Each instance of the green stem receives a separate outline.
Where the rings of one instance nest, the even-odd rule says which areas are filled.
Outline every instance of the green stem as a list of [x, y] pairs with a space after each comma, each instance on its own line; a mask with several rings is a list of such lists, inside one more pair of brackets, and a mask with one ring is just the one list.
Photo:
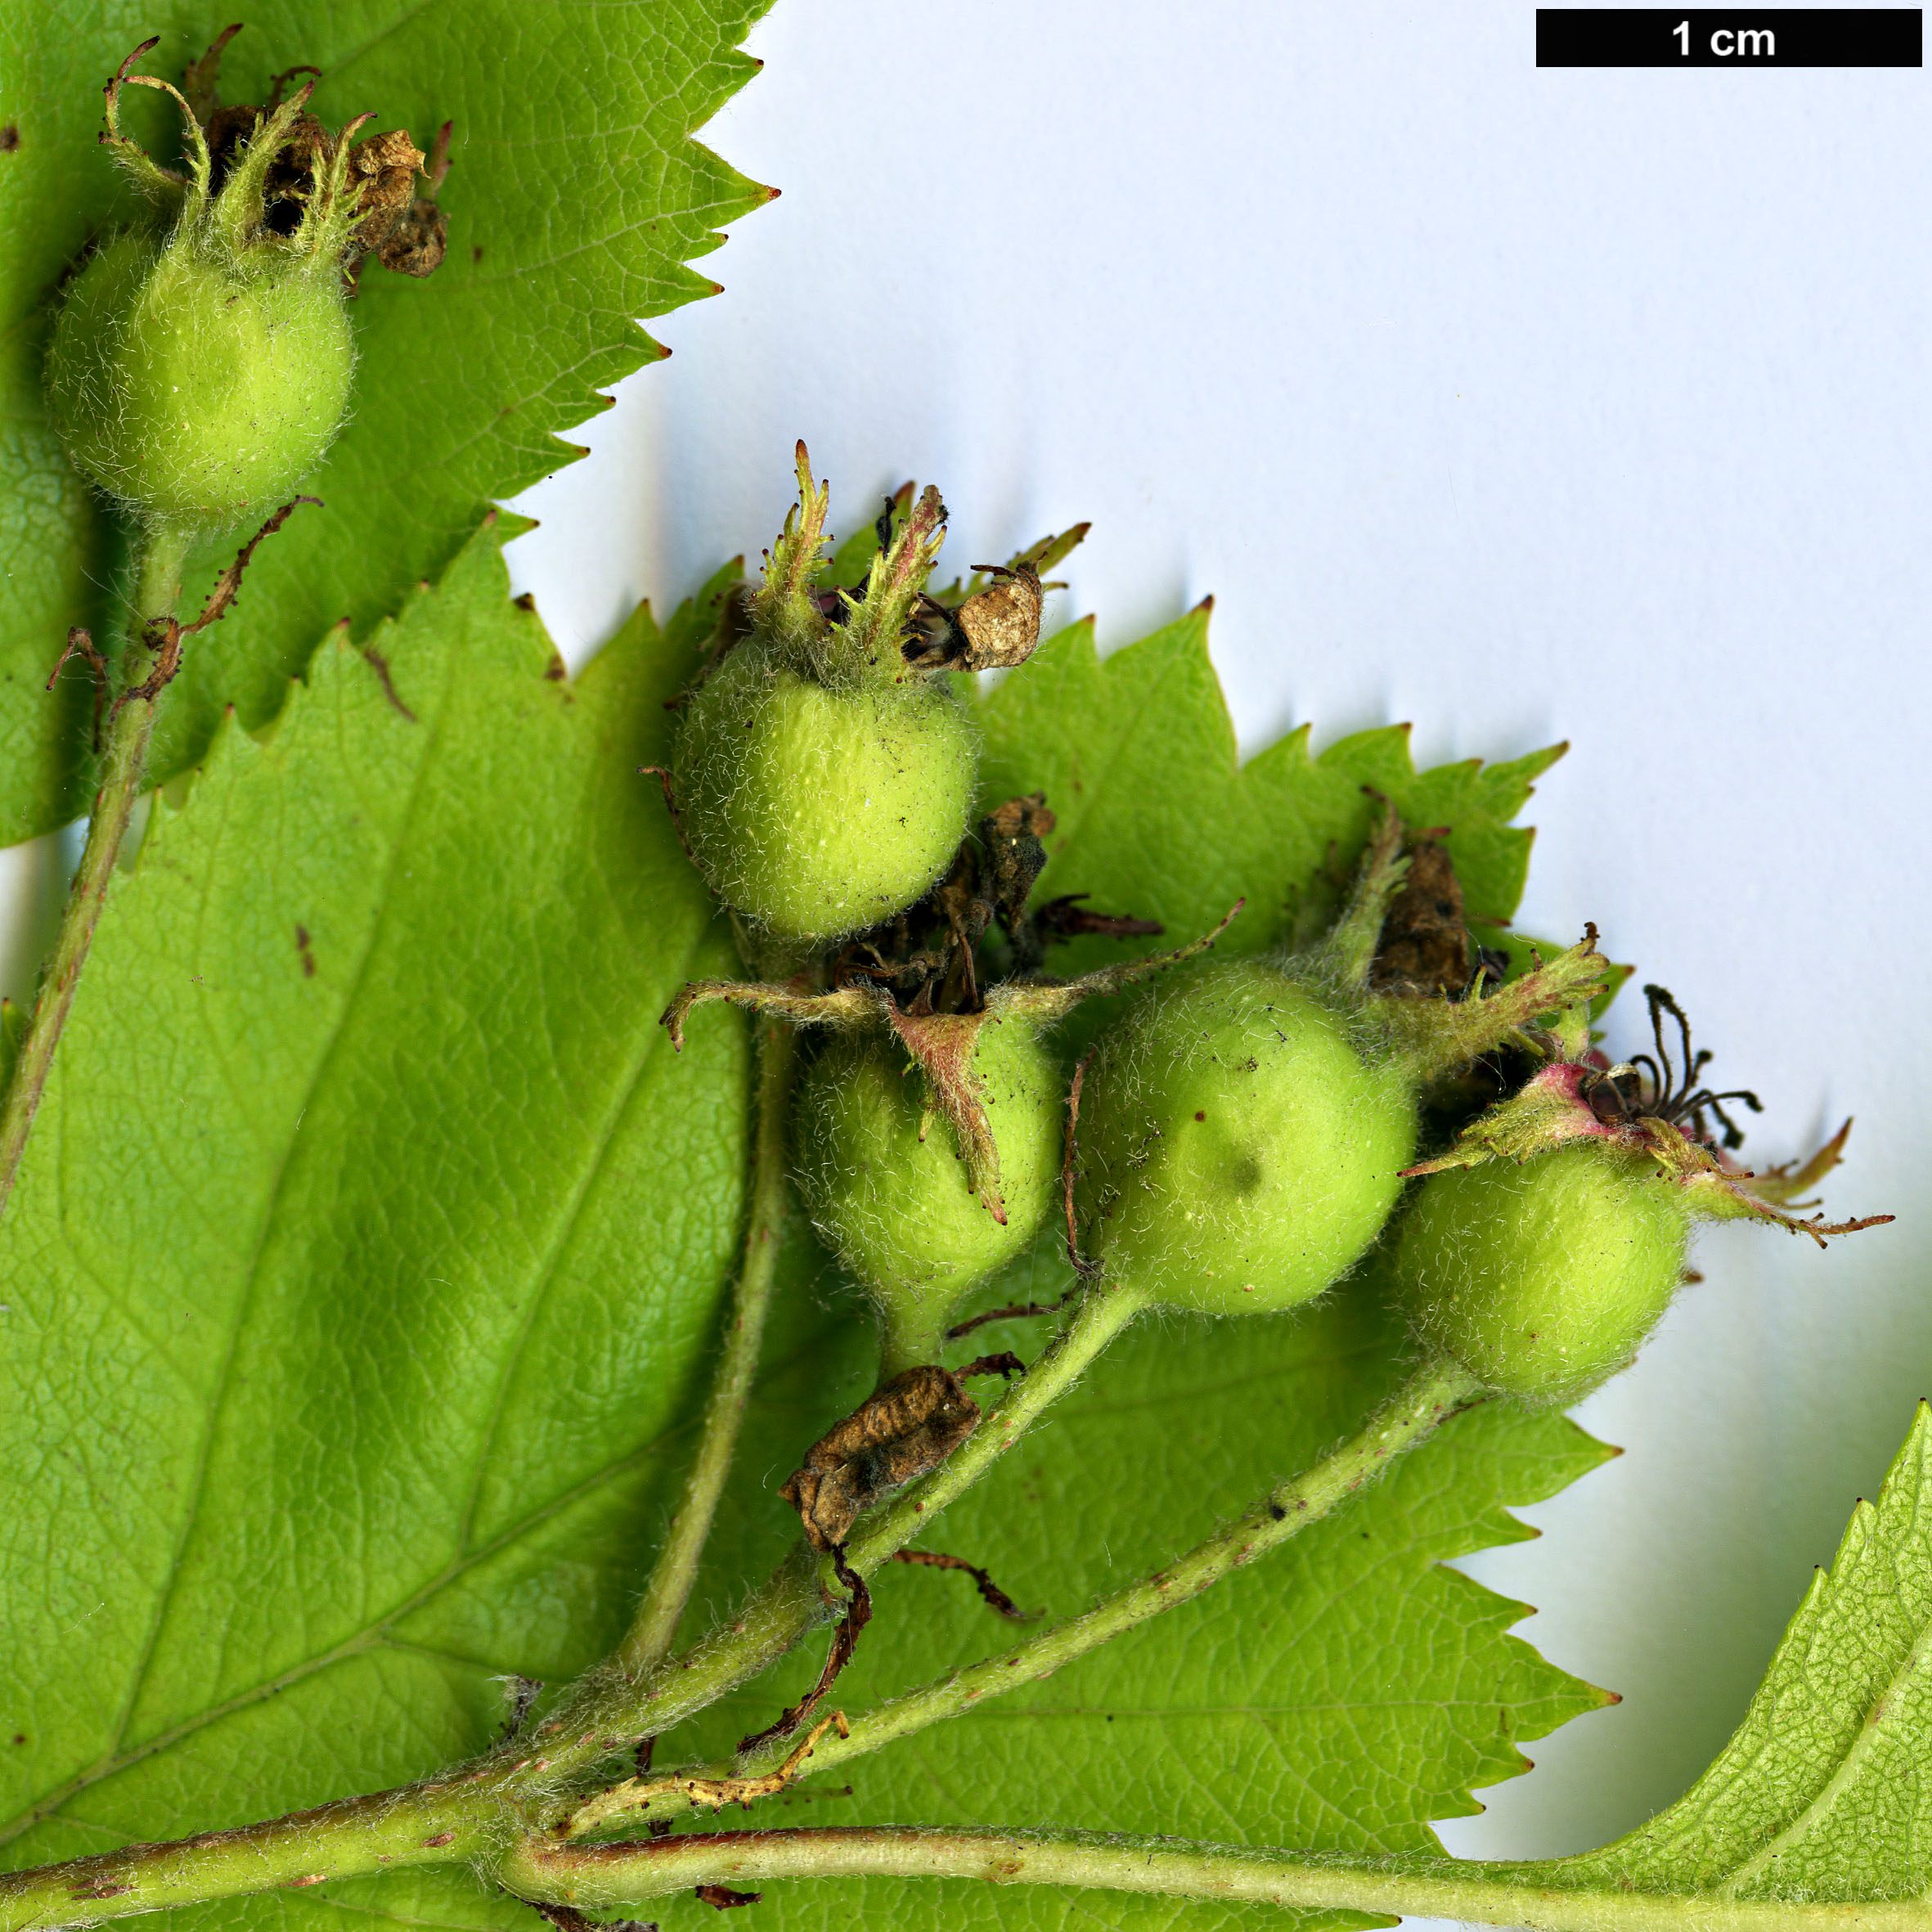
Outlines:
[[[110, 725], [100, 783], [92, 809], [83, 853], [72, 884], [56, 943], [0, 1112], [0, 1214], [3, 1214], [88, 955], [142, 780], [154, 726], [157, 699], [133, 698], [117, 703]], [[146, 679], [139, 648], [142, 629], [151, 618], [173, 615], [191, 537], [174, 526], [158, 525], [147, 531], [139, 550], [133, 627], [123, 655], [122, 698]]]
[[1065, 1329], [1004, 1400], [989, 1411], [973, 1434], [925, 1480], [902, 1493], [862, 1527], [849, 1543], [846, 1552], [848, 1566], [869, 1575], [923, 1529], [932, 1517], [981, 1478], [1075, 1382], [1116, 1336], [1145, 1310], [1148, 1296], [1139, 1288], [1097, 1283], [1090, 1287]]
[[757, 1116], [745, 1247], [732, 1312], [695, 1461], [687, 1477], [684, 1498], [627, 1634], [614, 1656], [617, 1666], [627, 1677], [636, 1678], [658, 1664], [668, 1651], [690, 1593], [733, 1456], [757, 1371], [781, 1244], [786, 1198], [786, 1134], [789, 1097], [798, 1058], [797, 1033], [782, 1021], [764, 1021], [758, 1027]]
[[940, 1361], [946, 1310], [922, 1304], [880, 1309], [881, 1353], [878, 1381], [882, 1386], [907, 1369]]
[[[548, 1789], [593, 1768], [642, 1736], [658, 1734], [712, 1703], [790, 1651], [810, 1629], [837, 1614], [844, 1599], [830, 1593], [820, 1579], [821, 1560], [801, 1543], [740, 1611], [681, 1656], [667, 1659], [640, 1678], [611, 1670], [594, 1674], [537, 1734], [546, 1755]], [[847, 1561], [864, 1574], [878, 1569], [1011, 1447], [1147, 1303], [1139, 1291], [1097, 1286], [1088, 1290], [1073, 1320], [1004, 1401], [988, 1413], [973, 1436], [929, 1479], [902, 1494], [847, 1545]]]
[[[1355, 1437], [1310, 1469], [1278, 1484], [1254, 1507], [1165, 1569], [1118, 1591], [1081, 1615], [1037, 1633], [1010, 1650], [878, 1706], [853, 1720], [847, 1737], [826, 1736], [814, 1750], [809, 1771], [815, 1776], [1020, 1686], [1040, 1680], [1136, 1626], [1186, 1602], [1326, 1516], [1454, 1415], [1484, 1400], [1482, 1386], [1455, 1364], [1432, 1361], [1415, 1372]], [[627, 1822], [684, 1815], [687, 1800], [673, 1790], [639, 1802], [636, 1794], [650, 1781], [637, 1780], [598, 1795], [573, 1815], [569, 1830], [574, 1837], [622, 1815]], [[689, 1775], [712, 1779], [762, 1777], [775, 1770], [798, 1741], [789, 1736], [736, 1765], [713, 1765]]]
[[1395, 1857], [1208, 1844], [1175, 1839], [1081, 1833], [860, 1827], [687, 1834], [605, 1846], [559, 1848], [527, 1840], [509, 1853], [497, 1875], [518, 1894], [593, 1911], [627, 1907], [653, 1896], [710, 1883], [742, 1889], [786, 1878], [875, 1876], [1083, 1887], [1292, 1908], [1386, 1912], [1558, 1932], [1799, 1932], [1803, 1928], [1855, 1928], [1857, 1932], [1926, 1932], [1932, 1925], [1932, 1901], [1920, 1898], [1852, 1904], [1727, 1900], [1704, 1893], [1654, 1894], [1597, 1885], [1570, 1889], [1555, 1865], [1489, 1863], [1418, 1854]]
[[[482, 1790], [474, 1773], [412, 1789], [371, 1794], [231, 1831], [207, 1833], [167, 1844], [130, 1845], [119, 1851], [0, 1876], [0, 1932], [64, 1925], [281, 1888], [299, 1888], [359, 1874], [471, 1858], [501, 1843], [504, 1820], [499, 1794]], [[500, 1772], [485, 1777], [501, 1787]]]

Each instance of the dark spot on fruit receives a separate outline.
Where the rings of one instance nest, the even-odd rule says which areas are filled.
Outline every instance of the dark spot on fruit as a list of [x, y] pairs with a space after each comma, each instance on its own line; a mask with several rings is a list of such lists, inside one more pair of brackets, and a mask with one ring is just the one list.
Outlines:
[[1204, 1112], [1197, 1112], [1193, 1117], [1197, 1122], [1204, 1122], [1206, 1117]]
[[301, 959], [304, 978], [315, 976], [316, 964], [311, 948], [310, 935], [304, 927], [299, 923], [294, 928], [295, 943]]
[[14, 1735], [11, 1741], [14, 1746], [24, 1746], [29, 1741], [25, 1733], [18, 1733]]
[[479, 245], [473, 247], [472, 253], [473, 263], [480, 263], [483, 254], [483, 249]]
[[11, 152], [17, 151], [20, 144], [20, 137], [17, 125], [10, 124], [0, 128], [0, 152]]

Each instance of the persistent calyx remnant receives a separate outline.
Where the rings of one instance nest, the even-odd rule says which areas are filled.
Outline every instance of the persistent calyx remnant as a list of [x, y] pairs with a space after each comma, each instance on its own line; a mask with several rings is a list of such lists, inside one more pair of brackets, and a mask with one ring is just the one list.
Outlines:
[[[67, 288], [45, 371], [51, 415], [74, 461], [92, 481], [144, 520], [195, 530], [236, 522], [254, 506], [285, 494], [325, 453], [344, 418], [355, 354], [344, 301], [366, 259], [416, 276], [429, 274], [443, 258], [447, 222], [434, 198], [447, 166], [450, 128], [440, 130], [429, 158], [399, 129], [353, 139], [370, 114], [333, 133], [308, 110], [313, 79], [264, 108], [218, 103], [221, 56], [237, 29], [231, 26], [185, 74], [183, 88], [131, 70], [155, 42], [137, 47], [107, 83], [104, 144], [148, 203], [147, 218], [105, 239]], [[181, 108], [186, 161], [180, 170], [159, 164], [120, 128], [121, 94], [131, 84], [168, 92]], [[415, 191], [427, 164], [428, 193]]]

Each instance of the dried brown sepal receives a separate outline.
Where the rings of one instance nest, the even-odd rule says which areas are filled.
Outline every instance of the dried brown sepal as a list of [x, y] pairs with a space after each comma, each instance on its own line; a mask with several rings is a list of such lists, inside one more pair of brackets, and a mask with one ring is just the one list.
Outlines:
[[1127, 915], [1107, 914], [1088, 910], [1083, 903], [1090, 895], [1079, 893], [1060, 896], [1038, 910], [1031, 917], [1036, 933], [1044, 941], [1066, 941], [1081, 937], [1095, 936], [1117, 939], [1160, 935], [1165, 929], [1161, 923]]
[[1409, 869], [1401, 885], [1390, 901], [1368, 975], [1372, 991], [1413, 997], [1460, 997], [1470, 988], [1474, 949], [1466, 919], [1463, 896], [1448, 847], [1436, 834], [1413, 835], [1408, 843]]
[[824, 1025], [838, 1030], [852, 1030], [876, 1021], [887, 995], [869, 986], [854, 986], [825, 992], [808, 992], [796, 986], [775, 986], [754, 982], [710, 981], [687, 983], [662, 1015], [660, 1022], [669, 1031], [675, 1050], [682, 1051], [685, 1022], [693, 1007], [720, 1000], [796, 1025]]
[[1584, 1008], [1604, 989], [1614, 968], [1597, 949], [1597, 929], [1587, 922], [1584, 938], [1575, 946], [1481, 996], [1455, 1000], [1382, 994], [1372, 996], [1368, 1004], [1392, 1051], [1406, 1057], [1420, 1081], [1431, 1081], [1511, 1043], [1528, 1043], [1540, 1019]]
[[206, 127], [219, 106], [218, 83], [221, 63], [227, 45], [241, 29], [242, 23], [236, 22], [222, 29], [204, 55], [188, 63], [182, 74], [182, 92], [195, 118]]
[[867, 1506], [940, 1465], [977, 1427], [982, 1412], [955, 1375], [937, 1365], [921, 1365], [893, 1377], [811, 1447], [803, 1462], [779, 1493], [798, 1512], [808, 1543], [822, 1553], [841, 1549], [857, 1516]]
[[987, 1570], [958, 1557], [944, 1553], [901, 1548], [893, 1553], [892, 1561], [913, 1566], [965, 1573], [972, 1577], [981, 1598], [1007, 1620], [1023, 1624], [1036, 1620], [1040, 1613], [1026, 1613], [1020, 1611], [1012, 1599], [993, 1582]]

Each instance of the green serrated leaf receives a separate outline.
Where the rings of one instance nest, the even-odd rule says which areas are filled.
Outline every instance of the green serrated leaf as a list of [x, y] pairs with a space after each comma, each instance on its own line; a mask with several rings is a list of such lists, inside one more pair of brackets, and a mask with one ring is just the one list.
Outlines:
[[[453, 164], [440, 198], [451, 222], [449, 259], [426, 281], [371, 270], [353, 307], [361, 357], [350, 426], [304, 488], [326, 505], [300, 514], [258, 555], [236, 611], [195, 640], [161, 715], [151, 771], [160, 780], [198, 760], [228, 704], [252, 727], [274, 715], [317, 636], [345, 617], [359, 638], [415, 584], [443, 571], [486, 509], [575, 458], [555, 434], [600, 407], [600, 390], [661, 352], [636, 324], [717, 290], [683, 264], [720, 245], [719, 229], [770, 197], [689, 137], [757, 69], [736, 45], [770, 0], [638, 0], [532, 7], [503, 0], [356, 0], [322, 11], [278, 2], [247, 16], [223, 63], [224, 98], [259, 101], [272, 74], [300, 61], [324, 68], [315, 108], [331, 125], [367, 109], [427, 142], [443, 119], [454, 120]], [[139, 42], [161, 35], [147, 70], [174, 77], [232, 16], [193, 6], [0, 0], [0, 121], [17, 130], [18, 144], [0, 155], [0, 843], [64, 823], [86, 809], [90, 688], [77, 667], [56, 699], [42, 690], [70, 623], [113, 638], [124, 540], [67, 465], [44, 422], [38, 374], [58, 281], [91, 237], [128, 212], [97, 143], [102, 80]], [[128, 124], [157, 152], [172, 151], [171, 104], [146, 94], [128, 104]], [[240, 537], [204, 546], [185, 588], [196, 604]]]
[[690, 672], [708, 618], [689, 609], [662, 636], [642, 611], [579, 681], [567, 680], [536, 618], [513, 606], [494, 531], [361, 650], [336, 633], [265, 745], [227, 729], [181, 812], [162, 806], [135, 872], [116, 886], [10, 1211], [0, 1264], [6, 1352], [0, 1459], [18, 1485], [1, 1530], [5, 1733], [26, 1741], [0, 1753], [0, 1830], [16, 1863], [379, 1786], [474, 1748], [494, 1727], [503, 1669], [551, 1678], [583, 1667], [614, 1641], [676, 1477], [737, 1233], [747, 1074], [740, 1030], [721, 1027], [673, 1057], [657, 1016], [685, 977], [722, 968], [730, 949], [640, 766], [663, 755], [669, 696]]
[[[1094, 910], [1158, 919], [1175, 939], [1210, 929], [1238, 897], [1248, 904], [1220, 945], [1232, 954], [1255, 953], [1325, 925], [1340, 903], [1382, 796], [1417, 830], [1445, 828], [1473, 922], [1492, 926], [1513, 915], [1525, 880], [1533, 833], [1510, 824], [1563, 746], [1489, 765], [1472, 760], [1417, 772], [1404, 726], [1357, 733], [1314, 755], [1305, 726], [1242, 766], [1208, 649], [1209, 608], [1203, 604], [1152, 636], [1101, 659], [1088, 620], [1049, 637], [1024, 670], [1002, 681], [982, 703], [982, 802], [1042, 789], [1058, 820], [1036, 902], [1070, 892], [1089, 892]], [[1055, 972], [1090, 971], [1117, 955], [1111, 941], [1085, 937], [1054, 956]], [[1103, 1002], [1074, 1019], [1068, 1037], [1082, 1040], [1105, 1021]]]
[[[265, 743], [231, 727], [115, 892], [16, 1193], [0, 1273], [10, 1319], [0, 1453], [29, 1476], [0, 1569], [11, 1723], [29, 1746], [1, 1760], [12, 1863], [242, 1820], [416, 1774], [484, 1744], [500, 1716], [497, 1673], [559, 1678], [591, 1661], [622, 1629], [688, 1449], [739, 1209], [745, 1071], [739, 1017], [708, 1011], [673, 1061], [655, 1020], [680, 979], [725, 967], [723, 935], [646, 780], [730, 571], [661, 635], [643, 613], [575, 684], [505, 595], [497, 527], [363, 647], [338, 630]], [[1053, 1679], [848, 1768], [851, 1798], [804, 1790], [772, 1806], [774, 1820], [1028, 1821], [1414, 1853], [1484, 1785], [1523, 1768], [1516, 1746], [1602, 1701], [1507, 1633], [1523, 1610], [1440, 1568], [1442, 1559], [1524, 1534], [1505, 1507], [1552, 1493], [1606, 1453], [1559, 1417], [1476, 1413], [1303, 1542]], [[1076, 627], [986, 702], [989, 798], [1045, 787], [1063, 820], [1049, 886], [1195, 928], [1247, 892], [1251, 948], [1287, 929], [1292, 905], [1347, 874], [1378, 785], [1421, 824], [1453, 825], [1482, 905], [1512, 911], [1528, 834], [1507, 830], [1537, 764], [1413, 772], [1401, 733], [1364, 734], [1317, 759], [1296, 739], [1239, 771], [1197, 618], [1100, 663]], [[1106, 1357], [1058, 1416], [927, 1539], [986, 1565], [1022, 1604], [1063, 1615], [1166, 1559], [1357, 1422], [1398, 1373], [1406, 1348], [1370, 1269], [1299, 1319], [1149, 1323]], [[797, 1534], [775, 1490], [808, 1443], [866, 1392], [876, 1362], [869, 1315], [801, 1226], [793, 1228], [758, 1395], [690, 1617], [720, 1615]], [[1008, 1633], [955, 1575], [892, 1566], [877, 1580], [878, 1617], [837, 1697], [850, 1708], [1002, 1647]], [[343, 1910], [460, 1928], [530, 1923], [460, 1873], [415, 1872], [204, 1908], [198, 1923], [338, 1925]], [[660, 1764], [762, 1727], [817, 1668], [817, 1643], [661, 1747]], [[955, 1888], [919, 1903], [952, 1924], [1063, 1925], [1065, 1896]], [[913, 1909], [903, 1887], [800, 1886], [765, 1916], [799, 1927]], [[1082, 1899], [1084, 1923], [1137, 1927], [1247, 1924], [1252, 1912], [1117, 1895]], [[1049, 1239], [986, 1300], [1054, 1299], [1071, 1280]], [[1037, 1350], [1040, 1324], [1009, 1321], [959, 1346]], [[666, 1926], [708, 1924], [708, 1907], [674, 1898], [651, 1910]]]
[[1714, 1764], [1685, 1797], [1632, 1834], [1599, 1851], [1555, 1865], [1559, 1883], [1741, 1899], [1837, 1902], [1921, 1899], [1932, 1887], [1932, 1798], [1924, 1776], [1925, 1741], [1932, 1733], [1932, 1689], [1924, 1669], [1932, 1632], [1932, 1413], [1923, 1403], [1876, 1503], [1858, 1502], [1830, 1572], [1820, 1571], [1779, 1646], [1741, 1726]]

